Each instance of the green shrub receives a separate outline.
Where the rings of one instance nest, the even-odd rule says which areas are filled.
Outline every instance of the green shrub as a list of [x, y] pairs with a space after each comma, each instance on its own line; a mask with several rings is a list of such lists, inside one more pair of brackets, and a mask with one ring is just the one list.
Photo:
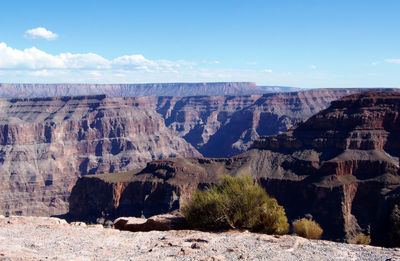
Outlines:
[[295, 233], [300, 236], [303, 237], [310, 239], [319, 239], [321, 236], [323, 232], [322, 228], [319, 225], [319, 224], [314, 221], [304, 218], [296, 220], [292, 223], [294, 233]]
[[370, 235], [366, 235], [363, 233], [359, 233], [356, 238], [355, 242], [356, 244], [369, 245], [371, 243], [371, 239]]
[[284, 208], [277, 203], [276, 199], [272, 198], [267, 199], [269, 202], [263, 205], [260, 210], [259, 217], [257, 221], [253, 227], [253, 231], [265, 233], [270, 234], [284, 234], [288, 233], [290, 227], [288, 222]]
[[283, 207], [279, 205], [275, 199], [269, 197], [263, 188], [253, 182], [251, 175], [243, 175], [238, 177], [224, 176], [220, 185], [214, 186], [204, 191], [199, 190], [195, 191], [190, 202], [185, 205], [182, 210], [183, 215], [191, 226], [204, 229], [220, 229], [237, 228], [273, 234], [283, 234], [288, 232], [289, 226]]

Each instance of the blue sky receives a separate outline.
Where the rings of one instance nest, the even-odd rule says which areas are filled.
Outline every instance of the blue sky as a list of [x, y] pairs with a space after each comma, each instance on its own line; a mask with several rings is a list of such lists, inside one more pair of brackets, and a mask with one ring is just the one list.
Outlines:
[[400, 87], [400, 1], [315, 0], [311, 1], [262, 1], [258, 0], [236, 1], [206, 1], [117, 1], [22, 1], [2, 1], [0, 9], [0, 82], [70, 82], [103, 83], [174, 82], [221, 81], [253, 81], [261, 85], [283, 85], [303, 87], [372, 87], [377, 86]]

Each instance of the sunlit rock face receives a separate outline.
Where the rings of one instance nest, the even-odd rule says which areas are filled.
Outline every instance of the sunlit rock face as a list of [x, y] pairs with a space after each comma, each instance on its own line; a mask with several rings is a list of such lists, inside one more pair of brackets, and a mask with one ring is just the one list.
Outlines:
[[74, 97], [21, 99], [1, 100], [0, 125], [0, 164], [1, 192], [0, 211], [5, 214], [38, 215], [49, 215], [65, 213], [68, 209], [68, 199], [70, 191], [78, 176], [97, 173], [121, 172], [142, 167], [150, 160], [172, 157], [181, 157], [200, 156], [199, 152], [184, 140], [176, 136], [165, 126], [163, 118], [149, 107], [148, 101], [134, 98], [107, 98], [103, 95]]

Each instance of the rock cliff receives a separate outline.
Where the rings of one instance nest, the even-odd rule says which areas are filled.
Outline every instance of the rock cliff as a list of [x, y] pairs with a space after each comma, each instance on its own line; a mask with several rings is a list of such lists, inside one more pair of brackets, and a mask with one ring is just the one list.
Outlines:
[[[96, 215], [142, 215], [149, 216], [155, 214], [153, 206], [161, 206], [158, 212], [166, 212], [178, 209], [187, 200], [194, 189], [217, 181], [219, 176], [223, 174], [237, 175], [243, 172], [252, 173], [266, 189], [269, 194], [277, 198], [279, 203], [285, 207], [288, 217], [292, 220], [310, 213], [324, 229], [326, 238], [352, 241], [359, 232], [370, 233], [374, 244], [388, 244], [390, 231], [389, 216], [395, 204], [400, 204], [399, 147], [398, 137], [400, 128], [400, 93], [392, 92], [368, 92], [361, 94], [354, 94], [333, 102], [331, 106], [283, 134], [258, 139], [249, 151], [228, 159], [206, 159], [202, 158], [176, 159], [149, 162], [144, 169], [136, 173], [125, 174], [124, 180], [117, 180], [123, 176], [115, 175], [96, 176], [79, 180], [71, 196], [70, 210], [75, 216]], [[103, 202], [110, 202], [107, 207], [99, 207], [95, 205], [97, 195], [102, 194], [105, 185], [113, 188], [110, 193], [118, 197], [107, 197]], [[89, 196], [94, 202], [81, 200]], [[129, 192], [125, 189], [117, 190], [117, 187], [130, 188]], [[160, 186], [166, 191], [161, 193]], [[151, 185], [154, 189], [146, 188]]]
[[165, 126], [163, 118], [150, 108], [148, 104], [139, 99], [107, 98], [103, 95], [99, 96], [21, 99], [0, 100], [0, 153], [1, 193], [0, 208], [2, 213], [7, 214], [40, 215], [48, 215], [65, 213], [68, 209], [67, 201], [70, 191], [78, 176], [87, 174], [117, 172], [129, 170], [141, 167], [150, 160], [174, 157], [200, 156], [196, 149], [182, 139], [176, 136]]
[[[297, 121], [304, 119], [324, 108], [333, 100], [362, 89], [324, 89], [290, 93], [235, 96], [158, 97], [108, 97], [104, 95], [72, 97], [42, 98], [17, 98], [0, 100], [0, 161], [2, 197], [0, 201], [0, 213], [7, 214], [40, 215], [60, 214], [67, 211], [69, 194], [78, 176], [90, 174], [123, 172], [145, 167], [148, 161], [173, 157], [202, 156], [212, 156], [225, 157], [243, 152], [261, 135], [275, 134], [285, 131]], [[163, 209], [167, 209], [177, 204], [161, 203]], [[147, 194], [151, 193], [153, 188], [151, 181], [147, 184]], [[157, 206], [150, 210], [142, 210], [151, 213], [162, 207]], [[164, 183], [158, 190], [169, 190]], [[171, 197], [178, 198], [180, 191], [176, 191]]]
[[366, 89], [319, 89], [298, 92], [243, 96], [184, 97], [159, 97], [156, 110], [163, 116], [166, 125], [177, 135], [183, 138], [191, 144], [206, 157], [227, 157], [239, 154], [247, 150], [259, 136], [272, 135], [287, 131], [291, 126], [300, 120], [306, 119], [329, 106], [331, 101], [353, 93], [366, 91]]

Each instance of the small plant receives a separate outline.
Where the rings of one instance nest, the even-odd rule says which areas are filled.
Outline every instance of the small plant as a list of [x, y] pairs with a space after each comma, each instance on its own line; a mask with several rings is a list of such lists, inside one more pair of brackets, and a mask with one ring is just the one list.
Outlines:
[[366, 235], [363, 233], [359, 233], [356, 238], [355, 242], [356, 244], [369, 245], [371, 243], [371, 239], [370, 235]]
[[223, 176], [220, 185], [214, 186], [204, 191], [199, 190], [195, 191], [190, 202], [183, 207], [182, 212], [189, 224], [193, 227], [205, 229], [224, 229], [233, 228], [248, 229], [253, 231], [274, 234], [284, 234], [288, 232], [289, 228], [284, 208], [278, 204], [276, 200], [269, 197], [263, 188], [254, 182], [250, 175], [244, 175], [237, 177]]
[[296, 220], [292, 223], [294, 233], [302, 237], [304, 237], [308, 239], [319, 239], [323, 233], [323, 229], [319, 226], [319, 224], [312, 220], [304, 218]]

